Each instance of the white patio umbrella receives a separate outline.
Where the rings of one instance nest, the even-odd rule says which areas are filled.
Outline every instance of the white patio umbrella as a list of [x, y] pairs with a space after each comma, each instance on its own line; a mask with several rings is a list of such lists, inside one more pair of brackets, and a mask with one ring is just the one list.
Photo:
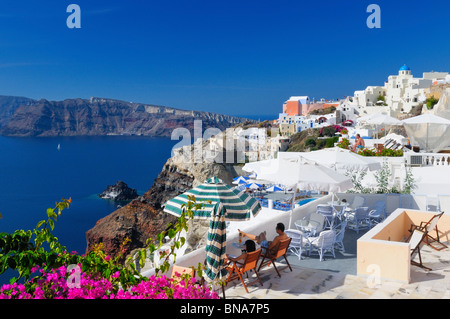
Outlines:
[[412, 143], [419, 145], [420, 149], [427, 151], [437, 152], [450, 145], [450, 120], [428, 113], [406, 119], [402, 121], [406, 132], [410, 138]]
[[257, 174], [255, 173], [250, 174], [248, 177], [254, 179], [258, 178], [257, 177]]
[[353, 187], [353, 184], [350, 178], [339, 173], [332, 169], [319, 164], [313, 161], [308, 160], [302, 157], [296, 158], [276, 159], [278, 168], [276, 171], [270, 170], [268, 173], [262, 172], [257, 176], [275, 183], [282, 184], [287, 186], [304, 190], [314, 190], [332, 193], [334, 199], [334, 193], [339, 192], [343, 192]]
[[247, 188], [254, 189], [258, 189], [262, 187], [262, 185], [255, 183], [250, 183], [246, 185]]
[[382, 115], [382, 113], [372, 113], [374, 114], [365, 115], [358, 118], [357, 117], [357, 122], [362, 123], [366, 123], [367, 121], [380, 115]]
[[337, 147], [332, 148], [327, 148], [320, 150], [309, 152], [301, 153], [301, 156], [309, 160], [315, 161], [317, 163], [333, 169], [339, 172], [344, 172], [348, 170], [367, 171], [372, 171], [376, 170], [381, 169], [381, 163], [374, 159], [368, 157], [362, 156], [349, 150], [344, 149]]
[[282, 184], [291, 187], [297, 187], [304, 190], [314, 190], [332, 192], [341, 192], [353, 187], [351, 179], [339, 173], [332, 169], [319, 164], [317, 162], [309, 160], [300, 156], [296, 158], [284, 159], [276, 159], [277, 170], [269, 171], [268, 173], [262, 172], [259, 175], [262, 179], [270, 181], [276, 184]]
[[377, 139], [378, 137], [378, 126], [382, 125], [386, 127], [386, 126], [397, 125], [403, 125], [402, 121], [388, 115], [387, 115], [379, 113], [374, 116], [365, 120], [366, 123], [371, 125], [375, 125], [377, 130]]
[[235, 184], [244, 184], [242, 183], [247, 184], [248, 182], [249, 177], [248, 179], [248, 177], [240, 176], [235, 178], [234, 178], [232, 183]]
[[277, 160], [275, 159], [267, 159], [269, 160], [264, 160], [247, 163], [243, 166], [242, 170], [248, 172], [253, 173], [249, 176], [254, 175], [258, 176], [258, 179], [262, 179], [259, 175], [262, 171], [266, 171], [266, 172], [272, 168], [270, 167], [274, 167], [278, 164], [276, 164]]
[[266, 189], [266, 191], [271, 192], [283, 191], [283, 189], [277, 186], [274, 185]]
[[402, 125], [402, 121], [398, 119], [388, 115], [384, 114], [377, 114], [377, 115], [370, 118], [366, 120], [366, 123], [370, 124], [379, 125]]

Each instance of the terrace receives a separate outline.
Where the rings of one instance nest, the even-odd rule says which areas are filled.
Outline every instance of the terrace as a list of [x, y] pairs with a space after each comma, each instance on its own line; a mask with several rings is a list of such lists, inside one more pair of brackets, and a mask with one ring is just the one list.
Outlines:
[[[259, 273], [263, 283], [262, 287], [257, 285], [248, 287], [249, 293], [245, 293], [243, 286], [238, 282], [228, 285], [226, 291], [226, 297], [230, 299], [275, 299], [279, 298], [286, 299], [298, 298], [303, 299], [358, 299], [363, 298], [428, 299], [450, 298], [450, 264], [448, 250], [437, 251], [426, 245], [422, 246], [421, 251], [424, 264], [433, 270], [428, 271], [410, 264], [409, 253], [409, 244], [402, 241], [407, 234], [410, 224], [429, 219], [434, 213], [415, 210], [398, 209], [383, 222], [360, 236], [349, 230], [345, 241], [346, 253], [336, 253], [336, 259], [329, 258], [321, 262], [317, 258], [309, 257], [300, 260], [295, 256], [289, 256], [288, 260], [293, 269], [292, 273], [288, 268], [281, 272], [281, 279], [276, 273], [272, 267], [264, 267]], [[450, 223], [450, 215], [443, 215], [438, 224], [441, 235], [441, 240], [445, 243], [449, 243]]]
[[[282, 270], [280, 279], [272, 266], [263, 268], [259, 272], [264, 285], [248, 286], [249, 294], [245, 292], [243, 285], [238, 281], [228, 284], [225, 293], [228, 299], [326, 298], [450, 298], [450, 262], [448, 250], [436, 251], [425, 245], [421, 248], [423, 263], [434, 270], [430, 271], [410, 265], [408, 244], [400, 241], [408, 234], [405, 230], [412, 224], [428, 219], [435, 212], [427, 212], [428, 206], [426, 197], [418, 195], [397, 195], [381, 194], [379, 195], [363, 195], [369, 208], [377, 201], [382, 200], [386, 201], [386, 212], [389, 216], [386, 220], [371, 229], [357, 233], [350, 229], [346, 231], [344, 238], [345, 253], [336, 251], [336, 258], [329, 257], [320, 262], [318, 256], [305, 256], [300, 260], [295, 255], [289, 255], [288, 260], [293, 269], [292, 273], [289, 269]], [[267, 239], [275, 237], [275, 223], [282, 222], [289, 228], [295, 228], [294, 222], [315, 211], [318, 205], [328, 203], [332, 196], [327, 195], [289, 211], [285, 211], [263, 208], [257, 217], [245, 222], [230, 222], [227, 228], [227, 251], [233, 254], [234, 244], [238, 239], [238, 228], [246, 232], [256, 234], [267, 230]], [[179, 266], [189, 266], [204, 262], [205, 250], [201, 248], [176, 259]], [[446, 214], [441, 219], [438, 226], [443, 235], [442, 240], [448, 243], [450, 239], [450, 215]], [[402, 264], [398, 263], [396, 248], [404, 250]], [[340, 199], [350, 200], [357, 194], [337, 194]], [[444, 201], [440, 204], [443, 210], [450, 208], [449, 204]], [[392, 274], [400, 273], [403, 275], [397, 277]], [[146, 276], [151, 274], [151, 270], [145, 272]], [[397, 258], [395, 263], [392, 262], [394, 257]]]

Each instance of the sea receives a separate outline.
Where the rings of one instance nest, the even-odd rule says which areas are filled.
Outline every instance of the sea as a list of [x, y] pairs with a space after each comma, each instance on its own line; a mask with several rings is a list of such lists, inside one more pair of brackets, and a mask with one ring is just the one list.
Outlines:
[[54, 232], [62, 245], [66, 246], [69, 252], [74, 251], [80, 254], [86, 253], [86, 231], [95, 226], [97, 221], [116, 210], [121, 203], [99, 198], [98, 194], [102, 193], [108, 185], [112, 185], [121, 180], [137, 190], [140, 195], [146, 192], [152, 185], [167, 160], [172, 154], [172, 148], [179, 142], [166, 138], [111, 136], [103, 137], [47, 137], [32, 138], [0, 137], [0, 215], [0, 232], [13, 232], [17, 229], [34, 229], [38, 222], [47, 218], [46, 212], [47, 208], [52, 208], [63, 198], [72, 200], [70, 207], [62, 212], [56, 223]]
[[[73, 200], [69, 208], [63, 211], [57, 221], [53, 232], [58, 239], [69, 251], [84, 255], [86, 248], [86, 231], [94, 227], [97, 221], [115, 211], [119, 205], [127, 204], [97, 197], [109, 186], [121, 180], [142, 195], [150, 188], [166, 162], [172, 155], [173, 148], [192, 143], [168, 138], [157, 138], [133, 136], [63, 137], [0, 137], [0, 232], [13, 232], [18, 229], [33, 230], [39, 221], [47, 219], [46, 208], [53, 208], [63, 198]], [[0, 276], [0, 285], [6, 282], [6, 273]], [[253, 116], [254, 120], [264, 120]]]

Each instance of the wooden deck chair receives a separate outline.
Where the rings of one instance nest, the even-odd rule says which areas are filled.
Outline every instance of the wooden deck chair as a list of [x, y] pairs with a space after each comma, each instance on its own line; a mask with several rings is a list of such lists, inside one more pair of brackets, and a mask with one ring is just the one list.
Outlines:
[[192, 278], [195, 277], [195, 270], [191, 268], [174, 265], [172, 267], [171, 277], [169, 278], [173, 279], [174, 283], [176, 284], [180, 283], [183, 279], [183, 275], [188, 275]]
[[[434, 215], [430, 220], [426, 222], [424, 221], [419, 224], [421, 225], [411, 225], [410, 232], [412, 232], [416, 229], [421, 231], [426, 232], [427, 235], [424, 240], [427, 245], [438, 251], [448, 247], [440, 241], [439, 235], [439, 231], [437, 227], [437, 224], [439, 220], [444, 213], [445, 212], [441, 212], [441, 213]], [[434, 231], [436, 232], [436, 236], [434, 237], [429, 234]]]
[[391, 139], [389, 139], [385, 141], [384, 144], [384, 148], [390, 148], [391, 144], [395, 143], [395, 140]]
[[[420, 246], [424, 240], [428, 233], [423, 231], [416, 229], [412, 232], [412, 234], [409, 241], [410, 245], [411, 253], [411, 264], [428, 270], [432, 270], [432, 269], [423, 265], [422, 260], [420, 249]], [[413, 260], [417, 254], [419, 258], [419, 262], [417, 262]]]
[[264, 266], [268, 265], [273, 264], [274, 267], [279, 277], [281, 277], [281, 275], [277, 267], [276, 266], [276, 260], [281, 257], [285, 257], [284, 258], [287, 264], [287, 266], [279, 270], [282, 270], [288, 267], [292, 272], [292, 269], [287, 259], [286, 255], [290, 244], [292, 239], [288, 237], [287, 239], [281, 240], [277, 248], [272, 250], [266, 249], [264, 254], [260, 254], [262, 259], [258, 269], [258, 271]]
[[[231, 262], [227, 269], [229, 273], [226, 279], [226, 284], [239, 278], [243, 285], [247, 293], [248, 293], [247, 285], [252, 285], [258, 282], [263, 285], [258, 273], [257, 269], [257, 263], [261, 254], [261, 248], [253, 252], [247, 253], [247, 257], [243, 263], [235, 261]], [[256, 280], [250, 283], [246, 284], [243, 277], [244, 273], [254, 270], [257, 278]], [[223, 292], [225, 295], [224, 291]]]

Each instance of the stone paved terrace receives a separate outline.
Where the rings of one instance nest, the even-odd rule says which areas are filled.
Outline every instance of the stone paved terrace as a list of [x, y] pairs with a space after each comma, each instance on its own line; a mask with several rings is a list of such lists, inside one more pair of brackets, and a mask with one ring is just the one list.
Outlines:
[[[302, 266], [302, 261], [295, 256], [289, 256], [288, 259], [293, 269], [292, 273], [287, 267], [281, 273], [281, 279], [276, 273], [272, 266], [261, 268], [260, 275], [263, 282], [263, 287], [258, 284], [248, 287], [249, 291], [248, 295], [238, 279], [227, 286], [225, 293], [227, 299], [334, 299], [450, 299], [450, 247], [438, 252], [427, 246], [421, 248], [423, 264], [433, 269], [431, 272], [415, 266], [411, 266], [411, 280], [409, 284], [391, 281], [383, 281], [371, 288], [368, 284], [367, 278], [352, 274], [353, 270], [347, 271], [325, 270], [314, 268], [307, 262], [311, 257], [306, 257], [304, 262], [308, 267]], [[277, 264], [282, 267], [286, 264], [280, 260]], [[322, 262], [323, 265], [332, 260], [328, 258]], [[254, 273], [249, 279], [253, 281]], [[317, 259], [316, 265], [320, 263]]]

